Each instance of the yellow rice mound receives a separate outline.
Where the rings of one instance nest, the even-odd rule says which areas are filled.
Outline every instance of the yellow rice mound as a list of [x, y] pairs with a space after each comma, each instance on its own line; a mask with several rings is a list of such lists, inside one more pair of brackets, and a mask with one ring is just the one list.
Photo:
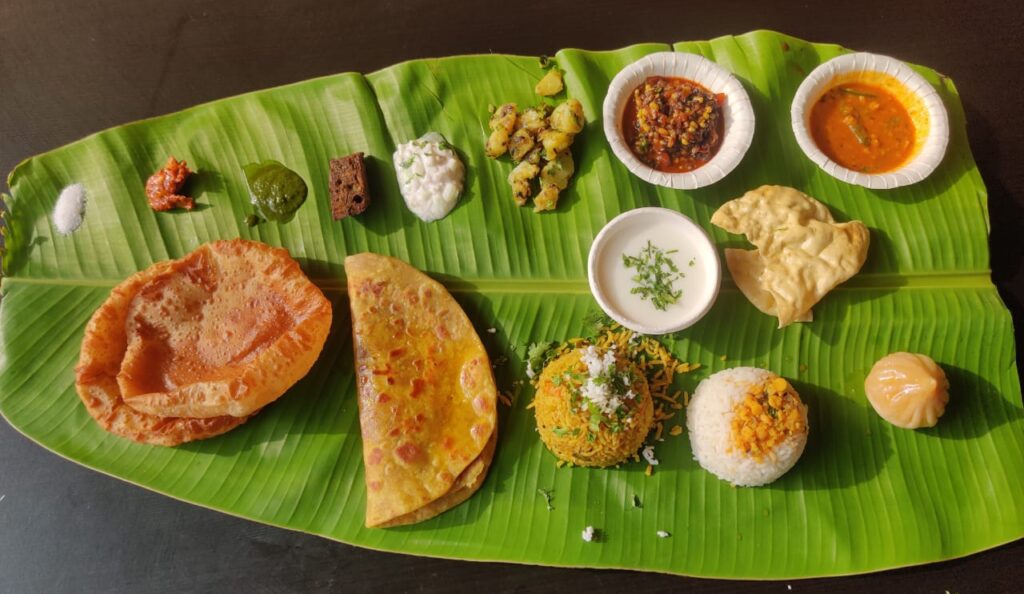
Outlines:
[[581, 359], [583, 346], [577, 346], [550, 362], [539, 376], [533, 405], [539, 434], [546, 447], [558, 458], [575, 465], [593, 467], [606, 467], [624, 462], [639, 449], [654, 423], [654, 408], [649, 387], [643, 373], [631, 362], [617, 356], [616, 364], [619, 371], [630, 370], [636, 379], [632, 387], [637, 397], [624, 401], [623, 405], [629, 411], [620, 431], [614, 432], [608, 424], [602, 422], [597, 432], [590, 429], [590, 413], [572, 405], [572, 395], [578, 391], [580, 383], [565, 377], [568, 371], [586, 375], [588, 369]]

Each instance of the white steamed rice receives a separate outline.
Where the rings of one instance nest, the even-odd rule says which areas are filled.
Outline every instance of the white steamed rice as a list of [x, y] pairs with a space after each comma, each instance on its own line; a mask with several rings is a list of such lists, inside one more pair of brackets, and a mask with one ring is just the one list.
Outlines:
[[791, 436], [779, 444], [766, 456], [759, 461], [732, 446], [731, 423], [736, 405], [743, 401], [750, 387], [778, 376], [766, 370], [750, 367], [738, 367], [717, 372], [701, 382], [695, 391], [688, 405], [686, 422], [694, 457], [704, 469], [736, 486], [761, 486], [775, 481], [795, 465], [806, 445], [807, 432]]

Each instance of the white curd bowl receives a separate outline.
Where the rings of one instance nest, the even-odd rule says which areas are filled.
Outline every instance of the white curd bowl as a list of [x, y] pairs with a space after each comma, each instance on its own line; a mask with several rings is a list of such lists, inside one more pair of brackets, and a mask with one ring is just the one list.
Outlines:
[[[674, 210], [656, 207], [646, 207], [627, 211], [614, 218], [602, 228], [592, 244], [588, 258], [588, 279], [592, 294], [604, 312], [621, 325], [640, 334], [659, 335], [680, 331], [693, 325], [709, 312], [717, 298], [721, 281], [721, 266], [717, 251], [708, 234], [688, 217]], [[629, 294], [631, 271], [622, 263], [623, 253], [635, 254], [637, 246], [649, 239], [663, 249], [675, 248], [679, 251], [671, 256], [679, 268], [687, 277], [681, 283], [682, 294], [678, 302], [663, 312], [657, 311], [651, 303]]]
[[[889, 189], [909, 185], [922, 180], [932, 173], [942, 161], [948, 144], [950, 132], [947, 111], [936, 90], [920, 75], [903, 62], [886, 56], [867, 53], [852, 53], [837, 57], [822, 64], [812, 71], [799, 86], [791, 106], [791, 120], [793, 132], [802, 151], [825, 172], [841, 181], [873, 189]], [[809, 122], [812, 108], [831, 87], [847, 82], [866, 82], [880, 86], [895, 95], [903, 104], [915, 125], [917, 140], [908, 161], [896, 169], [881, 173], [869, 174], [849, 169], [830, 159], [819, 147], [811, 136]]]
[[[676, 189], [695, 189], [710, 185], [722, 179], [737, 166], [751, 145], [755, 123], [754, 113], [749, 97], [739, 80], [732, 74], [708, 59], [695, 54], [676, 52], [659, 52], [646, 56], [622, 69], [610, 83], [603, 106], [603, 122], [605, 135], [615, 155], [631, 172], [649, 183]], [[651, 76], [681, 77], [700, 84], [714, 94], [722, 93], [727, 96], [723, 107], [723, 137], [718, 151], [708, 162], [693, 171], [682, 173], [661, 172], [647, 165], [636, 157], [626, 142], [622, 130], [623, 112], [635, 89]]]

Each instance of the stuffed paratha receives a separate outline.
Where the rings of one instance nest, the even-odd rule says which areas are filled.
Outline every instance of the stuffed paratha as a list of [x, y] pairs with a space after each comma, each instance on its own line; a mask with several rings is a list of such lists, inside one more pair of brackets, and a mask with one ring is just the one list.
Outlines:
[[427, 519], [464, 501], [481, 486], [493, 456], [496, 439], [496, 409], [497, 393], [488, 355], [465, 313], [441, 285], [409, 265], [389, 257], [366, 253], [348, 257], [345, 262], [353, 325], [353, 337], [367, 492], [366, 525], [370, 527], [406, 524]]

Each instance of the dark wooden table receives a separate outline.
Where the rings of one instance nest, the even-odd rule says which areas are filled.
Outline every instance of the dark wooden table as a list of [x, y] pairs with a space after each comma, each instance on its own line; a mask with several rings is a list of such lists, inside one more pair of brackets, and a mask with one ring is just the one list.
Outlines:
[[[928, 65], [954, 78], [967, 112], [969, 140], [989, 193], [993, 276], [1015, 317], [1019, 344], [1024, 333], [1024, 130], [1020, 113], [1024, 91], [1024, 17], [1014, 2], [857, 2], [841, 8], [805, 3], [791, 8], [753, 0], [709, 7], [707, 3], [629, 2], [517, 2], [491, 8], [475, 1], [385, 0], [333, 5], [312, 1], [273, 4], [248, 0], [197, 2], [2, 0], [0, 7], [0, 172], [10, 171], [19, 160], [107, 127], [230, 95], [343, 71], [370, 71], [410, 58], [486, 52], [542, 54], [566, 47], [610, 49], [642, 41], [674, 42], [770, 28], [813, 41], [827, 41]], [[784, 582], [728, 582], [619, 571], [592, 571], [446, 561], [375, 552], [253, 523], [175, 501], [85, 469], [45, 451], [0, 422], [0, 591], [299, 591], [322, 590], [445, 591], [544, 590], [568, 592], [685, 590], [692, 591], [809, 591], [1006, 592], [1024, 589], [1024, 540], [960, 560], [863, 576]]]

